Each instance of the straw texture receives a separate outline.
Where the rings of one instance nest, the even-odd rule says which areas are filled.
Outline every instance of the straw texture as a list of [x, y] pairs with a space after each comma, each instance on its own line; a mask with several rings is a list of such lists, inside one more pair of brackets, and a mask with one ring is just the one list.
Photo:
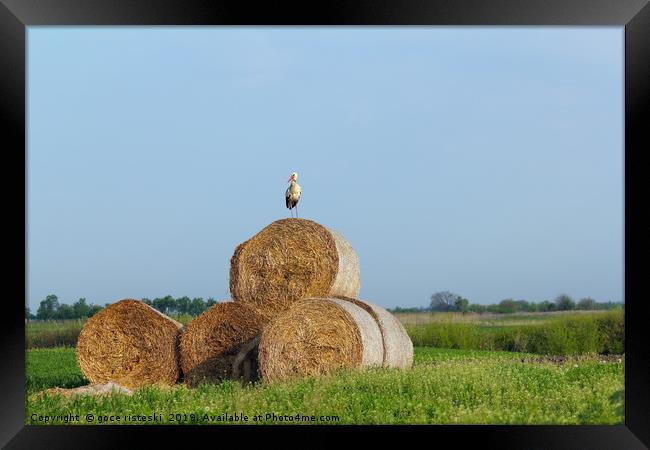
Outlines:
[[178, 341], [183, 325], [175, 321], [142, 302], [134, 299], [124, 299], [109, 306], [96, 314], [87, 321], [80, 333], [77, 344], [77, 358], [81, 369], [87, 379], [94, 384], [104, 384], [110, 381], [131, 389], [148, 384], [173, 385], [180, 377], [178, 347]]
[[259, 346], [259, 368], [262, 378], [266, 381], [274, 381], [303, 376], [315, 376], [329, 373], [340, 368], [358, 369], [364, 367], [381, 366], [383, 362], [383, 343], [380, 330], [374, 318], [362, 308], [349, 301], [333, 298], [311, 298], [296, 302], [290, 309], [280, 315], [263, 330]]
[[[225, 379], [247, 377], [246, 382], [255, 378], [251, 365], [256, 361], [251, 361], [247, 344], [259, 335], [267, 320], [244, 304], [232, 302], [223, 302], [213, 306], [190, 322], [181, 338], [180, 345], [181, 365], [186, 383], [190, 386], [195, 386], [202, 382], [213, 382]], [[235, 360], [243, 347], [248, 358], [243, 357], [235, 363], [239, 365], [235, 376], [234, 371]]]
[[342, 297], [342, 299], [353, 303], [367, 311], [376, 321], [381, 331], [384, 350], [383, 366], [395, 368], [411, 368], [413, 364], [413, 344], [405, 329], [399, 320], [392, 314], [380, 306], [365, 300], [353, 299], [355, 298]]
[[230, 270], [230, 290], [234, 301], [249, 304], [261, 314], [271, 319], [281, 312], [289, 309], [294, 302], [311, 297], [329, 297], [336, 295], [357, 297], [360, 287], [360, 275], [358, 258], [355, 251], [342, 235], [313, 221], [304, 219], [283, 219], [270, 224], [250, 239], [237, 247], [231, 259]]

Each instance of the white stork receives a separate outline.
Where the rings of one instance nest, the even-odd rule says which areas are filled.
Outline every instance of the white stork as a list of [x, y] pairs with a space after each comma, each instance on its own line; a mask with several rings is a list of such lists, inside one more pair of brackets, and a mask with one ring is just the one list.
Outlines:
[[301, 193], [301, 188], [297, 182], [298, 174], [295, 172], [293, 172], [288, 180], [291, 184], [287, 189], [285, 193], [285, 198], [286, 206], [290, 211], [292, 217], [291, 209], [295, 207], [296, 209], [296, 219], [298, 216], [298, 212], [297, 205], [299, 201]]

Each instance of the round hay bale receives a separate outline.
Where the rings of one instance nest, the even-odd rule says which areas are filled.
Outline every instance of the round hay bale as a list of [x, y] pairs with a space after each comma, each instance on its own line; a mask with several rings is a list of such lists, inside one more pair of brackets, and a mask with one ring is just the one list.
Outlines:
[[339, 233], [310, 220], [302, 219], [284, 219], [273, 222], [251, 238], [237, 247], [231, 259], [230, 270], [230, 292], [235, 301], [249, 304], [269, 318], [273, 318], [276, 314], [289, 308], [295, 302], [305, 298], [341, 296], [357, 297], [360, 289], [360, 274], [357, 254], [347, 240]]
[[171, 385], [176, 383], [180, 375], [178, 351], [178, 339], [183, 325], [175, 321], [139, 300], [131, 299], [124, 299], [105, 308], [90, 318], [80, 332], [77, 344], [77, 358], [81, 369], [87, 379], [92, 383], [104, 384], [110, 381], [131, 389], [148, 384], [158, 384]]
[[364, 367], [381, 366], [383, 362], [383, 344], [380, 330], [375, 320], [367, 311], [351, 302], [334, 298], [311, 298], [299, 301], [269, 324], [262, 333], [259, 346], [259, 368], [262, 378], [267, 381], [273, 381], [291, 378], [298, 376], [314, 376], [326, 374], [340, 368], [358, 369]]
[[381, 331], [384, 349], [384, 353], [383, 366], [395, 368], [411, 368], [413, 364], [413, 357], [414, 353], [412, 341], [400, 321], [392, 314], [380, 306], [366, 300], [362, 300], [346, 297], [340, 297], [361, 307], [374, 317]]
[[[190, 386], [195, 386], [204, 381], [213, 382], [233, 378], [233, 364], [242, 347], [246, 347], [249, 342], [258, 336], [266, 323], [266, 319], [244, 304], [229, 301], [214, 305], [189, 323], [180, 340], [180, 354], [181, 366], [186, 383]], [[246, 374], [252, 379], [253, 372]]]

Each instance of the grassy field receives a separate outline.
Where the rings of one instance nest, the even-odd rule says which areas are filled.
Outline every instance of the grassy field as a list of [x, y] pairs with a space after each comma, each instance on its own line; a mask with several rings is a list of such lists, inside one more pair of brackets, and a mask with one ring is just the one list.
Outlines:
[[470, 312], [466, 313], [454, 312], [397, 312], [393, 314], [405, 325], [425, 325], [431, 323], [468, 323], [477, 324], [483, 326], [508, 326], [542, 324], [542, 323], [558, 319], [581, 317], [587, 315], [597, 316], [603, 314], [607, 314], [612, 310], [578, 310], [573, 311], [533, 312], [525, 312], [508, 314], [486, 313], [474, 313]]
[[79, 320], [49, 321], [32, 321], [26, 322], [26, 348], [43, 348], [67, 346], [75, 346], [80, 332], [86, 320], [84, 318]]
[[421, 320], [414, 324], [412, 315], [407, 319], [401, 317], [414, 345], [447, 348], [510, 351], [554, 355], [576, 355], [588, 353], [611, 354], [624, 354], [624, 310], [614, 310], [601, 312], [557, 314], [538, 313], [527, 315], [502, 315], [502, 317], [484, 317], [476, 315], [465, 317], [461, 314], [454, 313], [435, 315], [427, 321]]
[[[415, 345], [446, 348], [488, 350], [515, 351], [545, 354], [624, 353], [624, 310], [607, 311], [584, 311], [541, 313], [503, 314], [417, 313], [397, 313], [396, 317], [404, 324]], [[74, 346], [85, 321], [81, 320], [33, 322], [27, 322], [26, 348], [48, 348], [64, 346]], [[193, 320], [191, 316], [172, 317], [185, 324]]]
[[[624, 362], [620, 357], [584, 356], [562, 358], [506, 352], [440, 349], [416, 347], [414, 368], [410, 370], [374, 369], [363, 372], [341, 372], [327, 377], [272, 384], [260, 383], [243, 387], [235, 381], [189, 389], [181, 385], [171, 388], [147, 387], [136, 391], [132, 397], [120, 394], [104, 397], [66, 397], [38, 392], [45, 388], [81, 386], [87, 383], [77, 366], [74, 348], [27, 350], [27, 385], [26, 424], [60, 423], [195, 424], [254, 423], [293, 424], [619, 424], [624, 421]], [[234, 414], [247, 416], [248, 420], [234, 420]]]

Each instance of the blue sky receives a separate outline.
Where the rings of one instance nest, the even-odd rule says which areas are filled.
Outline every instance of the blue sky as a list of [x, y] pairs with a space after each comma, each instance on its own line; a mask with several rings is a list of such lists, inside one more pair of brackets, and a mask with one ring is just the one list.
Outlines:
[[228, 299], [228, 268], [233, 249], [272, 221], [289, 216], [283, 197], [289, 173], [297, 170], [303, 191], [299, 214], [343, 233], [359, 253], [362, 280], [361, 297], [387, 307], [428, 305], [431, 293], [450, 289], [476, 303], [492, 303], [507, 298], [541, 301], [563, 293], [605, 301], [623, 301], [623, 27], [397, 27], [393, 28], [263, 27], [28, 27], [27, 265], [29, 305], [33, 311], [50, 292], [69, 304], [82, 297], [98, 305], [128, 297], [181, 296]]

